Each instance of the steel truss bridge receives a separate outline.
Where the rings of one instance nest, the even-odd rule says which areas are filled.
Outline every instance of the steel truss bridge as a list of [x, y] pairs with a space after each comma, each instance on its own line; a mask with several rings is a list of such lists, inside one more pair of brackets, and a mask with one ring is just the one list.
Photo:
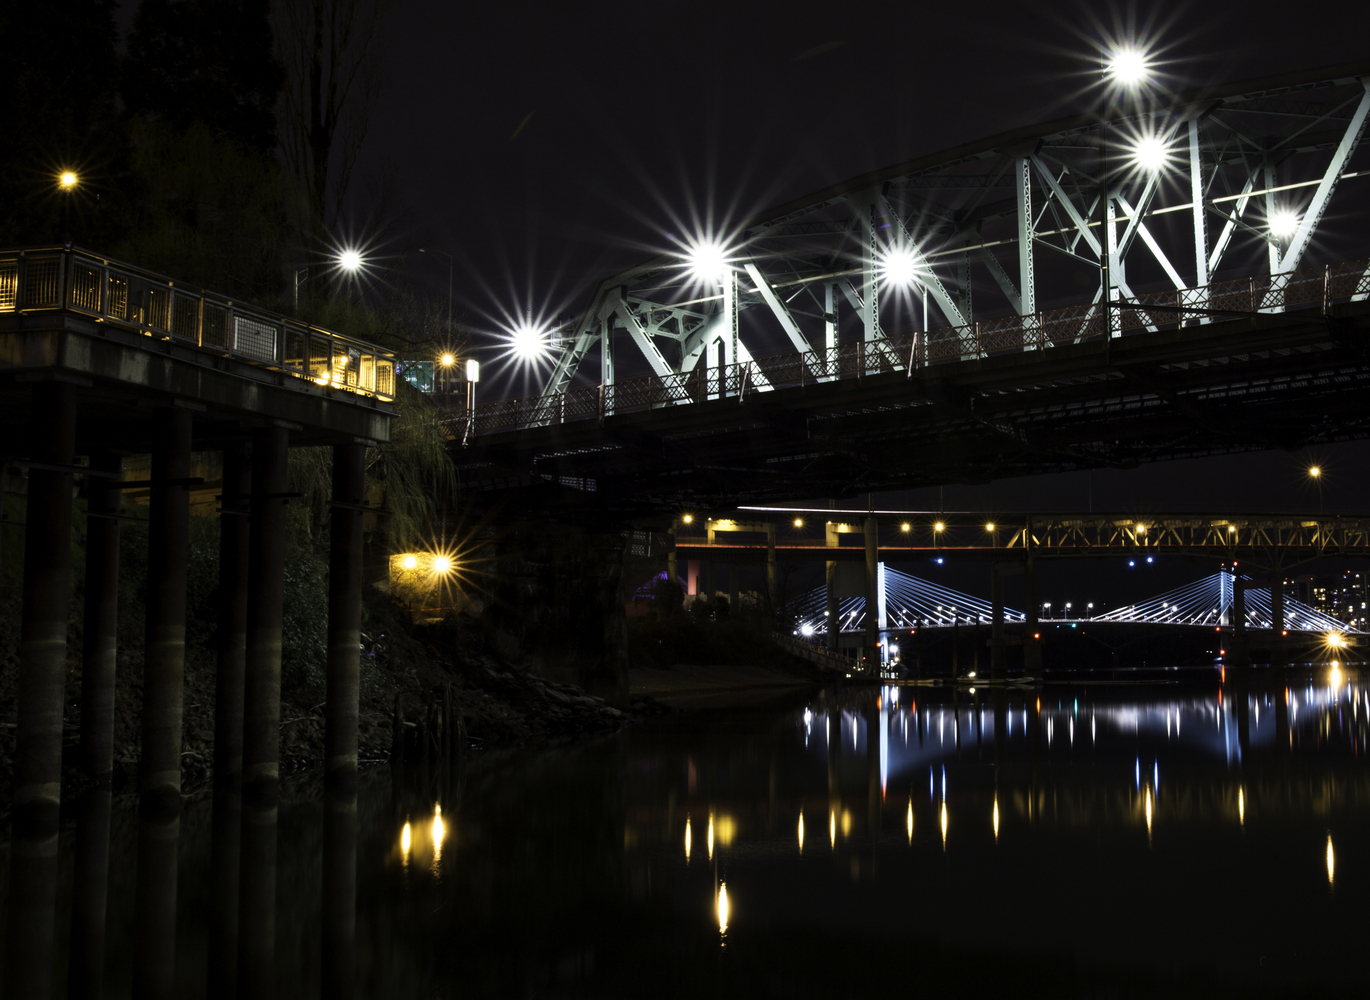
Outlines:
[[773, 209], [717, 235], [720, 269], [702, 277], [687, 266], [688, 246], [604, 279], [568, 338], [541, 394], [483, 404], [449, 417], [464, 479], [472, 487], [559, 495], [571, 502], [645, 510], [803, 496], [826, 496], [1355, 439], [1370, 432], [1370, 415], [1359, 401], [1369, 385], [1370, 275], [1362, 225], [1370, 194], [1361, 141], [1370, 109], [1369, 62], [1112, 104], [1109, 109], [1016, 130], [867, 174]]

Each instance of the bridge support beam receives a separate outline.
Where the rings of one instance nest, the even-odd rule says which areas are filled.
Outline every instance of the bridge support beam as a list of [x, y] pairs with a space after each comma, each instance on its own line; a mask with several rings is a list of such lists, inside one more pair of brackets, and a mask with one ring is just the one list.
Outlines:
[[287, 486], [288, 430], [272, 426], [254, 431], [252, 458], [252, 493], [250, 523], [248, 624], [245, 661], [243, 774], [245, 783], [270, 786], [273, 800], [279, 776], [279, 731], [284, 558], [285, 554], [285, 493]]
[[145, 794], [174, 797], [179, 807], [183, 714], [186, 602], [190, 511], [188, 482], [192, 423], [190, 410], [171, 406], [157, 414], [151, 463], [147, 590], [147, 605], [142, 732], [141, 791]]
[[1002, 680], [1005, 674], [1004, 609], [1002, 563], [994, 562], [991, 567], [992, 624], [991, 629], [991, 675], [994, 680]]
[[[119, 522], [116, 518], [123, 502], [118, 480], [92, 476], [87, 481], [88, 517], [86, 556], [85, 607], [81, 690], [81, 767], [84, 774], [107, 789], [112, 775], [112, 753], [116, 666], [119, 558]], [[92, 456], [92, 468], [118, 477], [122, 476], [122, 461], [116, 456], [107, 454]]]
[[[1025, 675], [1029, 677], [1040, 678], [1043, 672], [1042, 647], [1039, 637], [1038, 609], [1038, 593], [1035, 557], [1029, 551], [1024, 566], [1025, 594], [1025, 630], [1023, 641]], [[1028, 530], [1030, 542], [1031, 524], [1029, 520]]]
[[878, 613], [879, 598], [878, 589], [878, 525], [874, 516], [868, 516], [864, 523], [865, 561], [864, 593], [865, 597], [865, 637], [863, 655], [865, 669], [871, 673], [878, 673], [880, 666], [880, 625]]

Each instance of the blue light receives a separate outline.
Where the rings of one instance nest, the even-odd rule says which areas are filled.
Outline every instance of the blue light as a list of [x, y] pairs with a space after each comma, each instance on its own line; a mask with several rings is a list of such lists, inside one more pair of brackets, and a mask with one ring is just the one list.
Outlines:
[[1136, 564], [1134, 559], [1129, 561], [1129, 566], [1134, 568]]
[[1152, 556], [1148, 556], [1146, 560], [1148, 564], [1149, 563], [1153, 563], [1154, 560]]
[[944, 564], [943, 563], [943, 558], [939, 557], [935, 560], [938, 565]]

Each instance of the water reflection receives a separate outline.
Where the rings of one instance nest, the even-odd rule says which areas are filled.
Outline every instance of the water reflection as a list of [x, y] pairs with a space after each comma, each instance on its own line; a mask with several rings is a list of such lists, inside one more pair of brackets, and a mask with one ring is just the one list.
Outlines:
[[[474, 757], [464, 765], [465, 793], [414, 772], [395, 780], [382, 768], [364, 774], [354, 800], [332, 802], [303, 780], [275, 800], [245, 799], [238, 869], [219, 823], [234, 803], [189, 798], [171, 841], [171, 818], [113, 804], [75, 812], [61, 863], [42, 864], [53, 841], [11, 847], [37, 867], [12, 879], [6, 914], [11, 936], [68, 963], [67, 995], [96, 995], [84, 987], [103, 967], [105, 996], [134, 996], [134, 981], [186, 995], [226, 995], [216, 977], [232, 944], [223, 926], [240, 926], [243, 977], [283, 996], [327, 996], [354, 979], [357, 996], [749, 995], [746, 983], [773, 983], [772, 993], [845, 995], [838, 973], [860, 963], [884, 989], [888, 954], [908, 954], [928, 987], [950, 992], [967, 970], [1032, 969], [1050, 995], [1176, 995], [1186, 970], [1239, 987], [1336, 994], [1329, 984], [1358, 983], [1363, 884], [1353, 852], [1370, 838], [1370, 780], [1363, 759], [1370, 700], [1363, 678], [1343, 665], [1336, 685], [1328, 671], [1244, 680], [1238, 671], [1168, 686], [1051, 685], [1034, 690], [979, 687], [980, 703], [946, 689], [850, 688], [803, 695], [773, 708], [716, 716], [666, 716], [587, 746]], [[996, 923], [982, 907], [1006, 889], [1033, 901], [1023, 920]], [[828, 811], [830, 852], [804, 851], [807, 816]], [[692, 815], [705, 815], [709, 865], [692, 859]], [[11, 983], [28, 975], [61, 993], [34, 962], [6, 967]], [[949, 854], [950, 812], [962, 817], [956, 854]], [[99, 871], [107, 872], [106, 918], [99, 921]], [[1348, 857], [1338, 878], [1332, 831]], [[947, 963], [941, 948], [955, 948], [967, 961]], [[1269, 913], [1298, 913], [1272, 930]], [[1240, 735], [1243, 703], [1249, 708], [1249, 735]]]

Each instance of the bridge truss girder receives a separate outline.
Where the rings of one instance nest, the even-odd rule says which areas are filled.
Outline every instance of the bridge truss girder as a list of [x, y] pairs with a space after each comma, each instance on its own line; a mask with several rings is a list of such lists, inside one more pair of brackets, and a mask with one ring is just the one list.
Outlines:
[[[746, 363], [777, 350], [831, 351], [851, 337], [880, 349], [888, 331], [926, 330], [929, 307], [951, 326], [961, 326], [1007, 314], [1033, 315], [1041, 302], [1079, 294], [1078, 280], [1095, 281], [1094, 311], [1102, 300], [1101, 255], [1111, 263], [1110, 299], [1155, 287], [1204, 286], [1217, 275], [1242, 275], [1263, 263], [1269, 273], [1295, 269], [1315, 245], [1335, 242], [1339, 234], [1324, 227], [1327, 211], [1345, 179], [1370, 174], [1353, 168], [1370, 110], [1370, 62], [1186, 93], [1020, 129], [868, 174], [755, 216], [725, 238], [734, 267], [719, 281], [699, 283], [678, 254], [664, 254], [604, 280], [576, 325], [543, 391], [544, 402], [586, 380], [602, 384], [610, 413], [616, 379], [646, 366], [658, 377]], [[889, 288], [879, 274], [882, 257], [897, 250], [912, 255], [920, 275], [912, 289]], [[1161, 137], [1170, 159], [1163, 171], [1143, 171], [1129, 157], [1132, 144], [1145, 135]], [[1282, 210], [1294, 210], [1299, 224], [1288, 238], [1271, 233], [1270, 220]], [[743, 392], [736, 380], [716, 379], [714, 398]], [[614, 357], [616, 335], [626, 332], [636, 357]], [[1108, 146], [1107, 178], [1101, 177], [1101, 143]], [[844, 301], [856, 315], [844, 320], [839, 310]], [[601, 370], [586, 370], [597, 352]], [[1282, 308], [1273, 296], [1261, 309]], [[976, 278], [985, 294], [971, 295]], [[749, 388], [765, 392], [764, 378]], [[1210, 240], [1209, 223], [1222, 226]]]

